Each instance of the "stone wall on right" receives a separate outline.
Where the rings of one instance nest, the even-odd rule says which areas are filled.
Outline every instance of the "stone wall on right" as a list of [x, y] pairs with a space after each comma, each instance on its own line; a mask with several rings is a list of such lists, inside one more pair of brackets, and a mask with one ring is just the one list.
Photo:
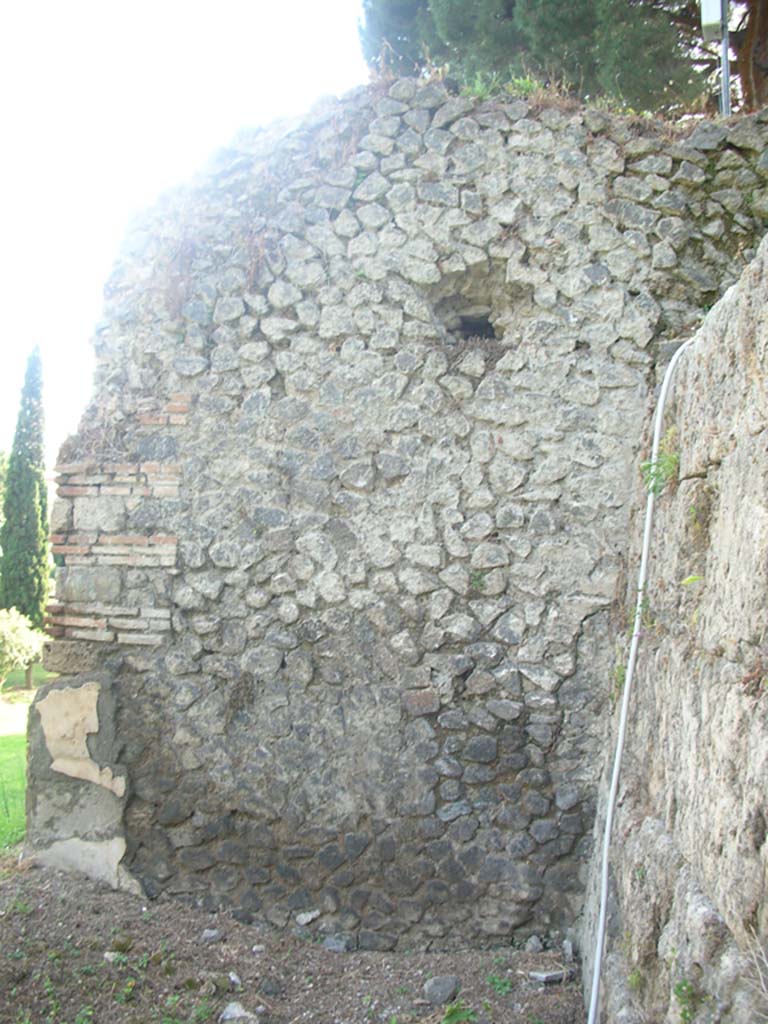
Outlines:
[[[658, 498], [646, 610], [613, 838], [607, 954], [603, 970], [603, 1020], [613, 1023], [703, 1021], [742, 1024], [767, 1020], [768, 870], [768, 239], [739, 281], [713, 309], [679, 365], [663, 441], [672, 475]], [[585, 981], [589, 987], [597, 908], [600, 842], [596, 842], [584, 935]], [[620, 688], [639, 553], [637, 549], [629, 575], [623, 633], [617, 649], [616, 691]], [[610, 768], [607, 763], [596, 835], [600, 835]], [[639, 495], [634, 534], [640, 537], [644, 502]], [[616, 698], [612, 727], [615, 739], [619, 702]]]

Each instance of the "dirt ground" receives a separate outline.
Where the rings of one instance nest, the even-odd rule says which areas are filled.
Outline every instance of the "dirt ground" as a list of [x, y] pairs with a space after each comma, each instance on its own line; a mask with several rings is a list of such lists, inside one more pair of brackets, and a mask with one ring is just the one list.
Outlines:
[[[82, 879], [7, 858], [0, 862], [0, 1024], [201, 1024], [226, 1020], [272, 1024], [462, 1024], [582, 1024], [585, 1018], [578, 979], [546, 986], [529, 978], [529, 971], [565, 968], [557, 953], [533, 955], [511, 949], [434, 954], [333, 952], [324, 948], [309, 934], [290, 934], [239, 923], [225, 914], [212, 915], [163, 898], [151, 903]], [[461, 991], [439, 1008], [424, 998], [424, 982], [442, 975], [457, 975]]]

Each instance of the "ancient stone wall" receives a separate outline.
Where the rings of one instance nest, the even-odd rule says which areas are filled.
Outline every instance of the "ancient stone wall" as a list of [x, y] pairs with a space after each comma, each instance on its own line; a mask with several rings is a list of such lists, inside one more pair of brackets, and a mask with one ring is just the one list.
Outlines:
[[[101, 785], [55, 768], [34, 711], [29, 845], [54, 858], [58, 842], [74, 838], [125, 850], [119, 869], [151, 894], [167, 891], [284, 925], [297, 919], [364, 948], [494, 942], [531, 931], [556, 933], [572, 926], [582, 906], [614, 650], [610, 611], [622, 574], [642, 427], [657, 368], [752, 256], [767, 211], [765, 125], [756, 117], [725, 126], [703, 122], [677, 140], [666, 126], [553, 106], [534, 111], [522, 100], [482, 103], [408, 80], [329, 103], [300, 125], [244, 135], [190, 187], [170, 195], [134, 231], [108, 288], [93, 406], [66, 450], [53, 528], [61, 561], [49, 666], [65, 674], [53, 688], [71, 696], [99, 678], [109, 690], [88, 725], [101, 744], [101, 766], [127, 782], [110, 813], [89, 823], [83, 808]], [[56, 816], [46, 810], [52, 785], [63, 791]]]
[[[756, 261], [708, 317], [692, 346], [682, 355], [666, 430], [668, 451], [680, 460], [659, 498], [644, 626], [612, 854], [612, 908], [606, 969], [607, 1020], [630, 1023], [651, 1020], [673, 1024], [681, 1020], [749, 1022], [765, 1019], [768, 1009], [768, 861], [766, 783], [768, 776], [768, 539], [768, 243], [763, 243]], [[595, 905], [591, 904], [584, 946], [587, 955], [592, 948]]]

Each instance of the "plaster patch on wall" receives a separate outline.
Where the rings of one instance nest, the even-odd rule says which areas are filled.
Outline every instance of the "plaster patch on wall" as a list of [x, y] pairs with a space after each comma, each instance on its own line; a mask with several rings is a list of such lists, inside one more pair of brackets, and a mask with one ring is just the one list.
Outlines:
[[91, 758], [87, 745], [87, 734], [99, 732], [99, 723], [97, 705], [101, 685], [93, 680], [79, 687], [53, 690], [37, 704], [47, 748], [52, 758], [51, 770], [79, 779], [103, 786], [111, 791], [118, 797], [123, 797], [125, 792], [125, 779], [114, 776], [110, 767], [100, 768]]
[[73, 837], [56, 841], [48, 848], [35, 850], [34, 855], [40, 862], [60, 870], [71, 870], [83, 873], [93, 879], [105, 882], [113, 888], [128, 891], [136, 895], [141, 895], [141, 889], [138, 883], [120, 863], [125, 853], [126, 843], [122, 836], [99, 841], [85, 840]]

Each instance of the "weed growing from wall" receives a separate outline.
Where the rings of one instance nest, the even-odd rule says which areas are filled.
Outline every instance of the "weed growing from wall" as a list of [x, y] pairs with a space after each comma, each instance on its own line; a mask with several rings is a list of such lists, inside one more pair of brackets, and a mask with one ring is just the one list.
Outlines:
[[666, 432], [660, 443], [657, 459], [642, 462], [640, 468], [644, 484], [647, 490], [657, 496], [661, 494], [670, 481], [676, 481], [679, 468], [679, 461], [680, 457], [676, 447], [677, 441], [677, 427], [670, 427]]
[[673, 993], [679, 1007], [681, 1024], [691, 1024], [695, 1017], [697, 1011], [699, 1000], [698, 994], [692, 982], [686, 978], [682, 978], [673, 986]]

